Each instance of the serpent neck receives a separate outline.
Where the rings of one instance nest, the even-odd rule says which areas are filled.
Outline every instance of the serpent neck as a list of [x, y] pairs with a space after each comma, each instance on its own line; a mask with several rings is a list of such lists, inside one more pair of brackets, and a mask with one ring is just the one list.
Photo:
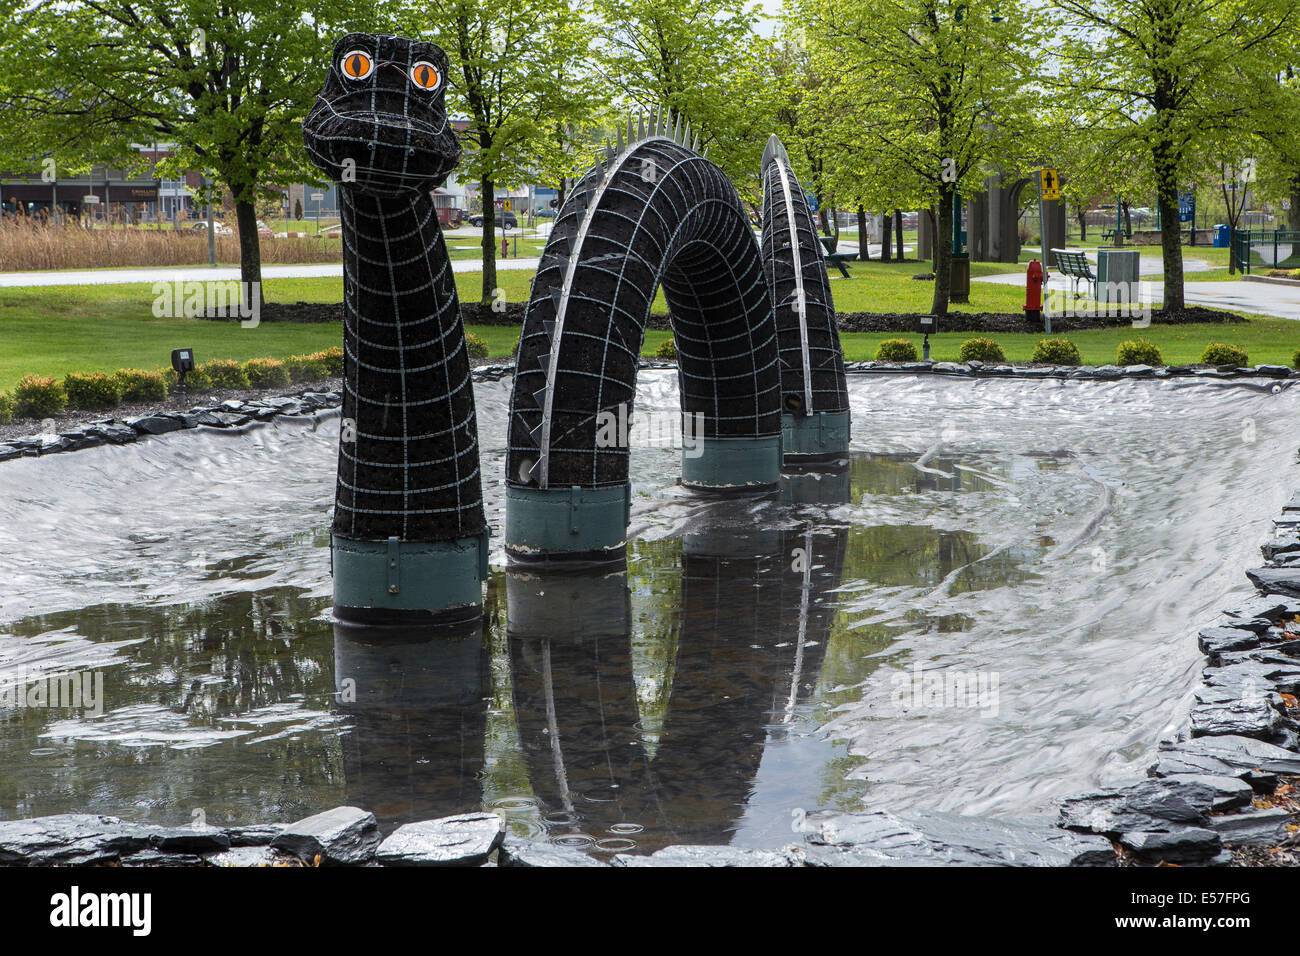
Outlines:
[[431, 197], [422, 191], [394, 197], [378, 197], [340, 188], [344, 251], [344, 400], [334, 532], [348, 538], [441, 541], [478, 535], [484, 528], [472, 383], [451, 265]]

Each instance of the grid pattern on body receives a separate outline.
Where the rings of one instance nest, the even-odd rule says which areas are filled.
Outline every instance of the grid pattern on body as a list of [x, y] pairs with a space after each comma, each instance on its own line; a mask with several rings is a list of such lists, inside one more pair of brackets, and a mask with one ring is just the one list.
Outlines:
[[784, 149], [775, 138], [764, 155], [763, 177], [762, 258], [773, 303], [779, 346], [783, 412], [798, 415], [849, 410], [845, 370], [834, 305], [822, 247], [806, 196], [791, 168]]
[[[336, 44], [333, 62], [324, 87], [303, 127], [308, 156], [340, 184], [344, 271], [344, 393], [333, 532], [354, 540], [440, 541], [480, 534], [485, 529], [472, 380], [452, 269], [429, 190], [455, 167], [461, 148], [446, 118], [442, 82], [431, 92], [413, 83], [422, 62], [446, 77], [447, 58], [435, 45], [393, 37], [351, 33]], [[340, 74], [342, 58], [359, 49], [370, 58], [370, 72], [358, 81]]]
[[512, 406], [507, 478], [512, 484], [539, 487], [599, 487], [625, 483], [628, 475], [628, 445], [597, 446], [599, 413], [631, 408], [644, 327], [657, 289], [664, 289], [677, 349], [682, 410], [687, 414], [701, 413], [704, 437], [762, 437], [780, 434], [780, 392], [776, 331], [758, 246], [734, 187], [718, 167], [698, 154], [661, 125], [595, 167], [579, 181], [561, 211], [534, 279], [521, 337]]

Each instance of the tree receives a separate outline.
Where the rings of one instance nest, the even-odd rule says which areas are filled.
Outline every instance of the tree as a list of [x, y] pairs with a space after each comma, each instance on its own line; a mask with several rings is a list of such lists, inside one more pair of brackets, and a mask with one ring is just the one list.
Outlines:
[[1181, 310], [1185, 303], [1178, 202], [1179, 189], [1197, 173], [1197, 158], [1210, 144], [1249, 135], [1253, 112], [1260, 107], [1244, 94], [1276, 75], [1288, 36], [1297, 28], [1297, 5], [1292, 0], [1051, 0], [1059, 13], [1060, 69], [1046, 84], [1079, 101], [1080, 124], [1092, 130], [1108, 150], [1142, 154], [1155, 189], [1161, 225], [1165, 309]]
[[466, 178], [477, 182], [483, 206], [482, 269], [481, 302], [491, 304], [497, 290], [494, 202], [496, 188], [516, 186], [539, 176], [555, 178], [572, 143], [556, 137], [571, 126], [586, 124], [600, 108], [599, 94], [591, 78], [590, 26], [567, 0], [435, 0], [417, 5], [381, 8], [399, 31], [431, 39], [447, 52], [452, 68], [448, 110], [470, 118], [465, 138], [469, 146], [460, 164]]
[[774, 88], [769, 75], [768, 41], [755, 33], [756, 13], [740, 0], [595, 0], [602, 37], [600, 64], [607, 81], [627, 107], [647, 112], [663, 107], [684, 118], [709, 154], [751, 202], [758, 200], [761, 153], [773, 130]]
[[232, 194], [239, 231], [241, 278], [248, 283], [261, 281], [255, 204], [259, 196], [313, 175], [302, 147], [298, 125], [318, 90], [335, 31], [343, 29], [352, 8], [331, 0], [248, 0], [237, 9], [222, 0], [36, 0], [19, 12], [0, 40], [7, 61], [24, 65], [8, 82], [22, 85], [4, 101], [1, 119], [8, 129], [23, 129], [49, 153], [79, 162], [138, 163], [131, 142], [171, 143], [172, 155], [161, 164], [163, 173], [177, 175], [189, 169], [211, 170], [214, 185], [199, 202], [216, 202], [222, 185]]
[[1017, 132], [1029, 122], [1026, 86], [1034, 65], [1027, 14], [1018, 5], [989, 0], [796, 0], [790, 18], [806, 32], [814, 69], [826, 79], [818, 91], [838, 117], [823, 135], [840, 143], [837, 155], [857, 157], [841, 167], [844, 176], [859, 175], [864, 164], [875, 167], [869, 177], [888, 189], [894, 202], [877, 201], [877, 207], [938, 205], [933, 313], [946, 314], [950, 291], [952, 219], [956, 194], [980, 186], [991, 169], [1016, 160]]

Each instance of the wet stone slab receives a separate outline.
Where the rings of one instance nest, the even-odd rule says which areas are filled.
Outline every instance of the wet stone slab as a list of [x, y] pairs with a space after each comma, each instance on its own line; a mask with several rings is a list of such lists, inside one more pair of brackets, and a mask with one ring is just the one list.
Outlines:
[[750, 867], [781, 868], [799, 865], [798, 857], [789, 852], [761, 850], [727, 846], [697, 845], [673, 845], [646, 856], [618, 853], [610, 864], [619, 867]]
[[540, 841], [525, 840], [513, 837], [506, 837], [501, 844], [498, 855], [499, 865], [506, 867], [599, 867], [607, 865], [582, 851], [572, 847], [565, 847]]
[[0, 865], [68, 865], [107, 862], [118, 859], [121, 855], [149, 849], [151, 829], [139, 825], [125, 822], [115, 817], [91, 814], [67, 814], [55, 816], [0, 822]]
[[379, 862], [386, 866], [477, 866], [486, 862], [504, 837], [504, 819], [495, 813], [469, 813], [439, 819], [408, 824], [399, 827], [379, 845], [376, 855]]
[[1210, 817], [1209, 825], [1219, 836], [1223, 844], [1234, 846], [1246, 845], [1265, 846], [1275, 846], [1292, 836], [1293, 832], [1288, 826], [1293, 825], [1291, 813], [1282, 808], [1266, 808], [1238, 814]]
[[274, 849], [297, 857], [311, 864], [318, 855], [322, 865], [353, 865], [365, 863], [372, 859], [381, 841], [381, 837], [376, 819], [373, 814], [355, 807], [339, 807], [304, 819], [288, 826], [273, 839], [270, 845]]

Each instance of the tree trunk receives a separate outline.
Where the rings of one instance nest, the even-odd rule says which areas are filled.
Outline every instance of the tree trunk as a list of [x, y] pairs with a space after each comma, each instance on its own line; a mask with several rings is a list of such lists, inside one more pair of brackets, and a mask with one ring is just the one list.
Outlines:
[[924, 212], [928, 220], [930, 228], [930, 254], [929, 258], [933, 262], [937, 253], [937, 242], [938, 230], [936, 213], [934, 207], [930, 206]]
[[881, 253], [880, 257], [882, 262], [891, 262], [891, 242], [892, 228], [889, 214], [882, 215], [881, 226]]
[[934, 240], [934, 289], [931, 312], [938, 316], [947, 315], [951, 284], [951, 244], [954, 198], [955, 192], [950, 185], [945, 185], [939, 196], [938, 219]]
[[1158, 203], [1161, 226], [1161, 241], [1164, 272], [1164, 307], [1166, 311], [1184, 309], [1184, 279], [1180, 224], [1178, 220], [1178, 198], [1176, 182], [1173, 178], [1173, 171], [1169, 170], [1163, 182], [1157, 173]]
[[827, 214], [826, 206], [820, 203], [820, 195], [819, 198], [819, 205], [818, 214], [820, 226], [822, 233], [827, 236], [831, 235], [831, 231]]
[[1079, 223], [1081, 232], [1080, 239], [1081, 244], [1086, 243], [1087, 239], [1087, 231], [1086, 212], [1081, 209], [1076, 212], [1076, 218]]
[[261, 283], [260, 260], [260, 247], [255, 208], [252, 202], [242, 201], [235, 204], [235, 210], [240, 250], [240, 272], [244, 290], [251, 290], [254, 283]]
[[1124, 225], [1124, 234], [1126, 239], [1131, 240], [1132, 236], [1132, 224], [1130, 204], [1127, 200], [1123, 200], [1122, 205]]
[[896, 246], [897, 254], [896, 258], [900, 262], [905, 260], [903, 233], [902, 211], [896, 208], [894, 211], [894, 221], [897, 244]]
[[859, 240], [859, 257], [860, 261], [870, 261], [867, 228], [867, 218], [863, 204], [859, 204], [857, 208], [857, 213]]
[[482, 274], [481, 305], [490, 306], [493, 302], [495, 291], [498, 286], [496, 264], [497, 249], [495, 239], [495, 212], [494, 181], [485, 175], [480, 182], [480, 193], [483, 209], [483, 221], [481, 247], [482, 251]]
[[1300, 168], [1297, 168], [1291, 177], [1288, 190], [1289, 198], [1288, 226], [1291, 231], [1300, 231]]

